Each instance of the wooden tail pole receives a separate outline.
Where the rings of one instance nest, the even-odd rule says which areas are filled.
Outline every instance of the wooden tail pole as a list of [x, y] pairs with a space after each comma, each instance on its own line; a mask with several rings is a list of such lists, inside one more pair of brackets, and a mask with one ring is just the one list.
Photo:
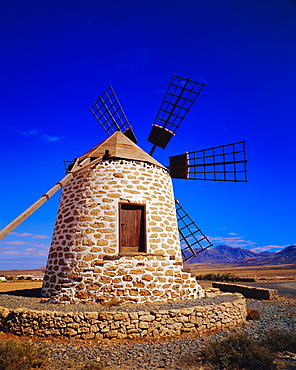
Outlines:
[[69, 173], [59, 182], [33, 204], [10, 223], [0, 231], [0, 241], [19, 225], [35, 211], [42, 205], [53, 195], [61, 188], [73, 177], [73, 173]]
[[97, 163], [103, 159], [100, 157], [90, 163], [89, 158], [87, 158], [80, 164], [75, 163], [75, 168], [72, 172], [68, 172], [68, 174], [60, 181], [39, 199], [21, 214], [0, 231], [0, 241], [19, 225], [35, 211], [56, 193], [60, 189], [67, 184], [70, 179], [79, 172]]

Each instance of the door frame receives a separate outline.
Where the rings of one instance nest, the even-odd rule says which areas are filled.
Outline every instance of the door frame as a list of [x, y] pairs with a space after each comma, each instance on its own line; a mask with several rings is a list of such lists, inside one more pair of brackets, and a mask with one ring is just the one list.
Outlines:
[[[146, 204], [138, 203], [131, 203], [119, 202], [118, 205], [118, 218], [119, 222], [118, 233], [118, 246], [119, 254], [127, 254], [131, 255], [134, 254], [147, 253], [147, 239], [146, 218]], [[121, 251], [121, 220], [122, 216], [121, 211], [122, 207], [126, 207], [128, 208], [130, 206], [135, 206], [141, 208], [142, 208], [142, 217], [143, 227], [142, 225], [143, 233], [143, 251], [133, 252], [125, 252]]]

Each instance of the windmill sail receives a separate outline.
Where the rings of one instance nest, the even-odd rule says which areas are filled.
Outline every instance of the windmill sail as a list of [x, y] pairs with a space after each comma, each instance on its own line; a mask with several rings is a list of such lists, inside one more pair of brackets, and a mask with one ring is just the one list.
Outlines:
[[195, 223], [186, 212], [182, 206], [180, 205], [179, 201], [175, 200], [176, 206], [176, 210], [179, 232], [181, 248], [182, 257], [184, 262], [195, 256], [199, 253], [212, 246], [213, 245], [203, 233], [199, 227]]
[[170, 157], [170, 163], [169, 170], [172, 178], [186, 179], [201, 180], [220, 181], [247, 182], [245, 141], [239, 142], [193, 152], [189, 152], [179, 155]]
[[149, 136], [148, 141], [154, 144], [154, 145], [149, 154], [152, 155], [157, 145], [158, 146], [164, 149], [172, 137], [173, 136], [198, 96], [205, 85], [191, 80], [175, 76], [173, 76], [161, 105]]
[[91, 107], [90, 109], [96, 118], [107, 133], [110, 137], [115, 131], [121, 131], [131, 140], [135, 143], [138, 143], [134, 133], [124, 112], [114, 91], [111, 84], [108, 89], [105, 91]]

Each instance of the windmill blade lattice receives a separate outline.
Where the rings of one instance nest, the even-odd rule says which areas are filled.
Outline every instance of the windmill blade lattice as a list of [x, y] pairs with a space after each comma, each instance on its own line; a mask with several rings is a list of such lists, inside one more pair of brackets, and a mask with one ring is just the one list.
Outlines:
[[203, 233], [199, 227], [195, 223], [186, 212], [180, 204], [178, 200], [175, 200], [177, 219], [179, 231], [181, 249], [182, 257], [184, 262], [195, 256], [199, 253], [212, 246], [213, 245]]
[[137, 140], [134, 133], [124, 112], [114, 91], [111, 85], [109, 87], [98, 99], [91, 107], [90, 109], [96, 118], [107, 133], [110, 137], [115, 131], [121, 131], [130, 139], [137, 144]]
[[150, 155], [152, 155], [157, 145], [158, 146], [164, 149], [178, 128], [198, 96], [205, 85], [191, 80], [175, 76], [173, 76], [161, 105], [149, 136], [148, 141], [154, 144], [153, 148], [151, 150]]
[[247, 182], [245, 141], [239, 142], [193, 152], [189, 152], [179, 155], [170, 157], [170, 163], [169, 170], [172, 178], [199, 180], [242, 182]]

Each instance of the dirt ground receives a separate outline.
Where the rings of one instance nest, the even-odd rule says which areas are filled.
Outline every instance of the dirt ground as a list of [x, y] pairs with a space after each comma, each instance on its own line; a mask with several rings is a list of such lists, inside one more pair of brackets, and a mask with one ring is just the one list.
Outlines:
[[15, 291], [28, 289], [32, 289], [41, 288], [42, 286], [42, 281], [8, 281], [6, 282], [0, 282], [0, 292], [4, 293], [5, 292]]

